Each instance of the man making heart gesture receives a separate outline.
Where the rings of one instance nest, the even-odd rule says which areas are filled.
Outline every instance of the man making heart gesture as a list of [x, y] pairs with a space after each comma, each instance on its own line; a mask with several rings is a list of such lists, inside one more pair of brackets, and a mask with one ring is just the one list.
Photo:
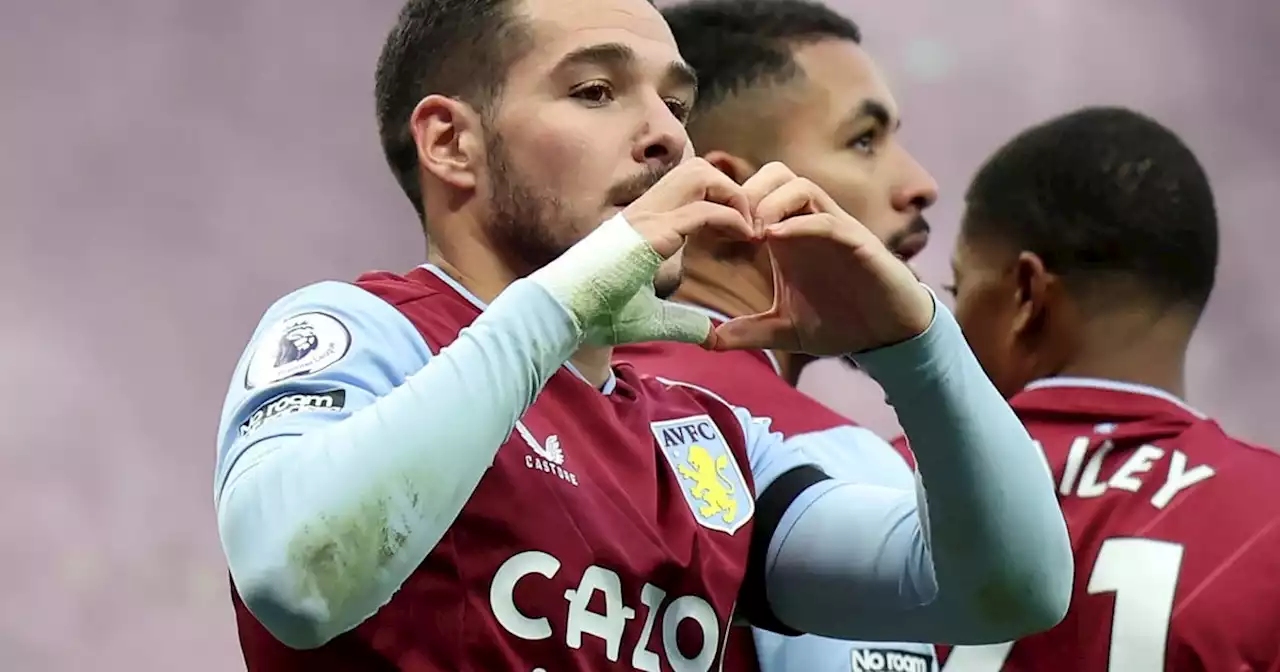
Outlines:
[[[294, 292], [269, 307], [231, 378], [219, 431], [215, 495], [220, 535], [232, 577], [241, 643], [249, 670], [326, 669], [719, 670], [732, 623], [850, 638], [895, 637], [906, 611], [930, 639], [970, 643], [1001, 641], [1053, 626], [1067, 607], [1072, 561], [1051, 484], [1026, 433], [982, 375], [950, 316], [863, 227], [778, 165], [743, 186], [693, 154], [683, 123], [698, 88], [661, 14], [645, 0], [409, 0], [390, 34], [377, 67], [377, 117], [388, 162], [428, 232], [428, 263], [403, 275], [370, 273], [353, 283], [321, 282]], [[923, 493], [863, 485], [826, 475], [761, 417], [694, 386], [647, 376], [610, 361], [614, 345], [665, 339], [725, 347], [800, 347], [820, 352], [852, 352], [884, 384], [916, 446], [934, 520], [925, 514]], [[774, 251], [782, 290], [773, 311], [716, 329], [704, 313], [660, 300], [680, 280], [680, 252], [689, 235], [712, 229], [742, 245], [767, 245]], [[1031, 497], [1015, 499], [1005, 481], [1029, 482]], [[1032, 553], [1004, 548], [1017, 537], [1034, 541]]]

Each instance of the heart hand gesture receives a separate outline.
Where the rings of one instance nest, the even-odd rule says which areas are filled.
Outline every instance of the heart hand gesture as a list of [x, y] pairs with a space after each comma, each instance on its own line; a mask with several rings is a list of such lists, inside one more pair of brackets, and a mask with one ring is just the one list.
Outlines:
[[742, 185], [749, 198], [757, 230], [762, 232], [773, 262], [775, 303], [766, 313], [736, 318], [718, 327], [709, 340], [710, 349], [772, 349], [824, 356], [858, 353], [908, 340], [926, 330], [933, 319], [934, 299], [904, 262], [891, 253], [873, 233], [835, 204], [831, 197], [807, 179], [800, 178], [780, 162], [766, 165]]

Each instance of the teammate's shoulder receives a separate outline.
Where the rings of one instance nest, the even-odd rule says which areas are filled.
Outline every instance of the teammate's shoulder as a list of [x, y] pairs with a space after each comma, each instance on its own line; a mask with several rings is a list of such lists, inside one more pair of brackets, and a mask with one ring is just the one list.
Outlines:
[[1216, 421], [1207, 420], [1198, 436], [1194, 437], [1193, 441], [1207, 457], [1211, 457], [1224, 466], [1240, 472], [1251, 473], [1270, 483], [1274, 483], [1276, 478], [1280, 476], [1280, 453], [1274, 448], [1237, 437], [1228, 433]]
[[[1204, 483], [1186, 489], [1194, 498], [1194, 504], [1169, 511], [1169, 526], [1176, 529], [1182, 526], [1201, 531], [1197, 539], [1213, 540], [1229, 552], [1249, 546], [1259, 546], [1257, 550], [1273, 557], [1276, 549], [1280, 548], [1280, 530], [1275, 524], [1280, 518], [1280, 500], [1274, 496], [1275, 485], [1280, 479], [1280, 455], [1275, 449], [1230, 435], [1214, 421], [1207, 419], [1182, 437], [1172, 452], [1184, 454], [1169, 469], [1165, 487], [1170, 489], [1183, 483]], [[1232, 569], [1235, 574], [1246, 572], [1242, 565]], [[1276, 566], [1269, 560], [1268, 567]]]
[[[1232, 525], [1253, 525], [1272, 522], [1280, 513], [1280, 500], [1273, 496], [1275, 483], [1280, 480], [1280, 455], [1273, 449], [1229, 435], [1215, 420], [1204, 418], [1172, 440], [1153, 442], [1154, 449], [1148, 448], [1153, 456], [1163, 451], [1162, 457], [1169, 465], [1156, 473], [1164, 474], [1162, 487], [1156, 491], [1158, 498], [1161, 494], [1182, 496], [1183, 492], [1194, 499], [1196, 505], [1177, 509], [1168, 516], [1181, 526], [1189, 517], [1219, 534]], [[1233, 520], [1227, 523], [1218, 518], [1224, 514]]]

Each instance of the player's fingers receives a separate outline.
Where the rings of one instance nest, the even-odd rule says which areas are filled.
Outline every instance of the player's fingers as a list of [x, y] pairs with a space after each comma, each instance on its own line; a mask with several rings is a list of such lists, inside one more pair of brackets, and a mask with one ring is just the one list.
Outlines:
[[711, 338], [713, 331], [713, 324], [706, 314], [698, 310], [682, 304], [660, 300], [657, 304], [655, 341], [674, 341], [705, 345]]
[[814, 213], [818, 211], [813, 200], [813, 192], [816, 188], [808, 179], [796, 178], [773, 190], [762, 198], [755, 206], [754, 215], [759, 227], [766, 228], [792, 216]]
[[758, 171], [744, 182], [742, 187], [748, 198], [753, 212], [758, 205], [765, 197], [785, 184], [796, 179], [796, 175], [784, 164], [780, 162], [770, 162], [761, 167]]
[[787, 239], [820, 237], [827, 238], [832, 238], [834, 234], [832, 217], [825, 214], [808, 214], [790, 217], [767, 227], [764, 231], [766, 239]]
[[796, 349], [794, 324], [782, 314], [773, 311], [761, 314], [735, 318], [716, 327], [704, 347], [715, 350], [769, 349], [792, 350]]
[[762, 236], [767, 240], [776, 240], [806, 238], [825, 238], [851, 249], [859, 250], [883, 248], [883, 242], [868, 229], [857, 220], [847, 215], [824, 213], [802, 215], [789, 218], [765, 228]]
[[646, 214], [642, 234], [653, 250], [663, 258], [670, 258], [684, 246], [687, 236], [705, 227], [713, 228], [727, 238], [740, 241], [762, 239], [752, 231], [750, 224], [739, 211], [732, 207], [708, 201], [694, 201], [658, 216]]
[[660, 341], [673, 341], [700, 344], [706, 342], [713, 327], [710, 319], [703, 313], [686, 306], [657, 299], [651, 285], [641, 289], [614, 317], [608, 345], [623, 345], [633, 343]]
[[703, 228], [712, 228], [728, 237], [739, 240], [750, 240], [756, 237], [748, 216], [733, 206], [709, 201], [695, 201], [679, 208], [674, 214], [676, 231], [685, 236]]
[[749, 223], [753, 221], [752, 208], [753, 204], [743, 187], [721, 171], [703, 160], [704, 167], [700, 167], [698, 178], [700, 185], [702, 200], [727, 206], [735, 210]]

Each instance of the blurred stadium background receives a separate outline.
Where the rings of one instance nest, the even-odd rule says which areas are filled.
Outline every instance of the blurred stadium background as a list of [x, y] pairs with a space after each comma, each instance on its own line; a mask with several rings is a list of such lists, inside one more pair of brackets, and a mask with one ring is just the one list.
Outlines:
[[[280, 294], [320, 278], [348, 278], [367, 268], [406, 269], [422, 260], [422, 238], [411, 211], [384, 167], [375, 137], [371, 96], [373, 62], [399, 2], [327, 3], [170, 0], [55, 1], [0, 4], [0, 296], [2, 300], [0, 422], [0, 668], [7, 671], [158, 670], [209, 672], [242, 669], [226, 594], [228, 585], [214, 528], [210, 491], [215, 428], [230, 369], [263, 309]], [[864, 26], [867, 46], [890, 74], [906, 116], [905, 139], [943, 185], [943, 197], [931, 218], [938, 236], [919, 264], [928, 281], [944, 282], [962, 187], [983, 156], [1021, 127], [1084, 103], [1120, 103], [1146, 110], [1181, 132], [1207, 164], [1219, 198], [1224, 244], [1220, 283], [1192, 361], [1191, 401], [1246, 437], [1280, 444], [1280, 418], [1274, 410], [1280, 352], [1275, 257], [1280, 237], [1273, 205], [1280, 182], [1280, 87], [1274, 83], [1280, 56], [1280, 6], [1271, 0], [1126, 0], [1000, 0], [879, 2], [835, 2]], [[890, 433], [894, 426], [875, 389], [834, 365], [822, 365], [806, 377], [804, 387], [835, 407]]]

